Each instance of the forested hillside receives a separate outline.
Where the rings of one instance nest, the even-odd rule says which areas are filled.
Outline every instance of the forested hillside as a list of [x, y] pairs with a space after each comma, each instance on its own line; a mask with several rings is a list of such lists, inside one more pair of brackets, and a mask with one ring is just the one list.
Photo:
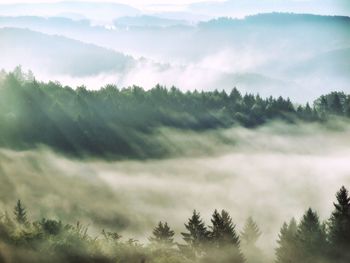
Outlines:
[[[35, 221], [31, 220], [30, 214], [19, 199], [12, 214], [5, 213], [0, 220], [0, 262], [33, 262], [40, 263], [47, 262], [48, 255], [51, 262], [83, 263], [90, 262], [113, 262], [144, 263], [148, 262], [161, 263], [192, 263], [196, 262], [207, 263], [219, 262], [246, 263], [266, 262], [263, 252], [256, 244], [262, 233], [252, 218], [248, 218], [241, 232], [237, 229], [232, 218], [228, 212], [215, 210], [208, 226], [196, 210], [184, 225], [184, 230], [181, 234], [182, 240], [178, 239], [176, 234], [166, 222], [159, 222], [151, 233], [150, 229], [147, 245], [143, 245], [135, 239], [125, 239], [116, 232], [104, 230], [97, 236], [91, 236], [88, 232], [88, 228], [79, 222], [75, 225], [67, 224], [58, 220], [45, 218]], [[346, 188], [342, 187], [337, 193], [333, 211], [328, 220], [323, 222], [315, 211], [309, 208], [298, 222], [294, 218], [288, 223], [284, 223], [278, 236], [276, 252], [276, 263], [306, 262], [315, 263], [347, 263], [350, 259], [349, 251], [350, 239], [350, 197]]]
[[308, 122], [317, 121], [327, 121], [329, 115], [335, 115], [345, 117], [350, 116], [350, 96], [340, 92], [335, 92], [321, 97], [315, 101], [313, 107], [309, 104], [299, 106], [284, 98], [263, 98], [258, 95], [248, 94], [242, 94], [235, 88], [228, 94], [224, 91], [202, 92], [188, 92], [184, 93], [174, 87], [169, 89], [159, 86], [147, 91], [137, 86], [120, 89], [113, 85], [109, 85], [97, 91], [90, 91], [83, 87], [79, 87], [75, 90], [70, 87], [64, 87], [58, 83], [52, 82], [46, 83], [38, 82], [31, 73], [25, 74], [19, 68], [12, 73], [2, 73], [0, 85], [0, 96], [1, 146], [16, 149], [26, 149], [44, 145], [49, 146], [58, 151], [78, 156], [88, 155], [93, 156], [103, 156], [145, 158], [167, 156], [167, 150], [153, 138], [159, 128], [166, 127], [177, 129], [202, 131], [221, 128], [227, 128], [237, 125], [253, 128], [273, 120], [280, 120], [291, 123], [302, 121]]

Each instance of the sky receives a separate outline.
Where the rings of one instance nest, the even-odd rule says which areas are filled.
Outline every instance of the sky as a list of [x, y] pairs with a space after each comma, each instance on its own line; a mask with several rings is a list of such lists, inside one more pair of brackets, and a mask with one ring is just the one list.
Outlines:
[[[135, 6], [152, 5], [185, 5], [198, 2], [203, 2], [203, 0], [175, 0], [177, 1], [171, 0], [106, 0], [102, 2], [113, 2], [126, 4]], [[58, 0], [0, 0], [0, 3], [8, 4], [19, 3], [48, 3], [61, 2]], [[224, 0], [210, 0], [210, 2], [222, 2], [226, 0]], [[100, 2], [97, 0], [87, 0], [85, 1], [92, 2]], [[75, 1], [73, 2], [77, 2], [79, 1]]]
[[[188, 11], [189, 5], [197, 3], [203, 3], [204, 13], [211, 13], [215, 10], [223, 15], [227, 14], [230, 17], [232, 12], [234, 16], [245, 15], [258, 12], [268, 12], [273, 11], [284, 12], [307, 13], [338, 15], [350, 15], [350, 0], [104, 0], [100, 1], [96, 0], [82, 0], [80, 1], [97, 2], [111, 2], [120, 3], [132, 6], [145, 11]], [[61, 2], [58, 0], [0, 0], [0, 4], [31, 3], [48, 3]], [[215, 3], [221, 2], [221, 5], [214, 6], [214, 10], [212, 9], [213, 5]], [[79, 2], [75, 0], [69, 0], [72, 2]]]
[[[122, 2], [126, 4], [138, 5], [145, 4], [188, 4], [198, 2], [203, 2], [203, 0], [175, 0], [177, 1], [171, 0], [107, 0], [103, 2], [115, 2], [120, 3]], [[46, 2], [48, 3], [57, 2], [61, 2], [58, 0], [0, 0], [0, 3], [9, 3], [7, 4], [14, 3], [42, 3]], [[94, 2], [98, 2], [100, 1], [94, 0], [87, 0], [86, 1]], [[214, 2], [224, 1], [225, 0], [210, 0]]]

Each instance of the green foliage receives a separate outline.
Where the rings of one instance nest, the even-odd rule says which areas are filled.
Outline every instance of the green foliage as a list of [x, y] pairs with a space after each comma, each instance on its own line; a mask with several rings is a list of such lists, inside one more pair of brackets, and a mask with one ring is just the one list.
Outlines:
[[317, 213], [310, 208], [303, 216], [297, 230], [296, 238], [297, 242], [296, 244], [298, 253], [294, 257], [299, 262], [311, 263], [314, 262], [320, 262], [326, 258], [328, 246], [326, 238], [327, 238], [324, 226], [320, 222]]
[[180, 245], [180, 249], [191, 258], [195, 258], [200, 257], [204, 254], [209, 242], [209, 237], [210, 233], [207, 229], [204, 222], [201, 218], [199, 213], [195, 210], [194, 211], [191, 218], [189, 218], [188, 223], [184, 225], [188, 232], [181, 233], [182, 237], [186, 244], [187, 245]]
[[333, 258], [337, 259], [337, 262], [350, 262], [350, 197], [347, 189], [343, 186], [337, 193], [336, 196], [337, 202], [333, 204], [335, 208], [333, 212], [329, 221], [329, 239], [331, 243], [331, 249]]
[[290, 263], [297, 262], [295, 258], [295, 253], [298, 251], [296, 243], [297, 243], [296, 239], [297, 229], [297, 225], [296, 220], [292, 219], [289, 224], [285, 223], [283, 225], [280, 231], [279, 238], [277, 242], [278, 243], [278, 247], [276, 250], [276, 263], [285, 263], [289, 262]]
[[14, 207], [14, 211], [15, 219], [17, 223], [22, 225], [26, 225], [28, 224], [27, 217], [27, 213], [25, 207], [22, 205], [21, 200], [18, 200], [16, 206]]
[[148, 91], [136, 86], [120, 89], [113, 85], [108, 85], [97, 91], [89, 91], [83, 85], [75, 90], [56, 82], [43, 83], [35, 80], [31, 73], [24, 73], [18, 67], [13, 73], [1, 73], [0, 82], [0, 147], [4, 147], [21, 150], [45, 145], [64, 153], [79, 157], [90, 156], [101, 156], [107, 158], [141, 158], [164, 157], [171, 152], [156, 139], [157, 132], [160, 128], [165, 127], [187, 130], [203, 131], [212, 129], [232, 127], [234, 125], [242, 125], [246, 127], [255, 127], [272, 120], [280, 120], [292, 123], [299, 120], [308, 122], [327, 119], [329, 115], [350, 116], [350, 97], [342, 93], [332, 93], [322, 97], [316, 101], [314, 109], [309, 105], [295, 107], [291, 101], [282, 97], [274, 98], [263, 98], [258, 95], [248, 94], [243, 95], [235, 88], [228, 94], [224, 91], [200, 92], [196, 91], [184, 93], [174, 87], [168, 89], [159, 85]]
[[40, 227], [46, 235], [51, 235], [55, 236], [60, 234], [63, 230], [63, 226], [61, 221], [52, 220], [43, 218], [38, 224], [38, 227]]
[[[25, 209], [18, 200], [15, 211], [17, 211], [12, 218], [6, 213], [0, 217], [0, 262], [9, 263], [13, 262], [24, 263], [44, 263], [49, 262], [58, 263], [62, 262], [75, 263], [126, 263], [213, 263], [238, 263], [245, 262], [249, 263], [268, 262], [257, 244], [261, 231], [252, 218], [248, 218], [241, 234], [242, 243], [236, 233], [235, 226], [230, 215], [223, 209], [220, 213], [215, 209], [211, 219], [211, 225], [207, 228], [199, 213], [195, 210], [185, 225], [187, 232], [181, 233], [185, 244], [180, 244], [176, 247], [174, 242], [175, 232], [171, 230], [167, 223], [160, 222], [153, 231], [149, 244], [143, 245], [136, 240], [130, 239], [124, 241], [118, 233], [103, 230], [101, 236], [93, 237], [89, 234], [88, 228], [79, 222], [75, 225], [64, 224], [60, 221], [51, 219], [43, 219], [32, 222], [25, 217], [25, 221], [22, 220]], [[277, 243], [276, 256], [276, 263], [331, 263], [336, 262], [342, 263], [349, 262], [350, 197], [346, 188], [342, 187], [337, 194], [337, 202], [334, 204], [335, 208], [328, 223], [328, 228], [321, 222], [317, 213], [310, 208], [303, 215], [299, 223], [293, 218], [289, 224], [284, 223], [281, 229]]]
[[241, 236], [242, 243], [250, 246], [251, 245], [255, 245], [257, 241], [261, 235], [261, 233], [258, 226], [257, 225], [251, 217], [250, 216], [247, 220], [243, 230]]
[[152, 233], [152, 236], [149, 238], [150, 242], [158, 246], [160, 246], [166, 248], [170, 248], [174, 246], [174, 238], [175, 232], [172, 230], [171, 230], [166, 221], [165, 223], [159, 222], [157, 226], [158, 227], [155, 227]]
[[223, 210], [222, 210], [220, 214], [217, 210], [215, 210], [212, 216], [211, 223], [212, 221], [212, 226], [210, 226], [211, 232], [210, 231], [210, 236], [211, 242], [215, 244], [215, 246], [220, 247], [225, 246], [228, 244], [230, 244], [236, 247], [239, 247], [239, 243], [240, 243], [238, 235], [236, 234], [235, 227], [230, 216], [227, 211]]
[[256, 263], [264, 261], [265, 257], [265, 256], [261, 249], [256, 244], [262, 233], [259, 229], [258, 225], [255, 222], [251, 217], [249, 217], [246, 222], [243, 230], [241, 234], [241, 248], [244, 255], [247, 263]]
[[227, 211], [223, 210], [219, 213], [216, 209], [212, 216], [210, 230], [210, 239], [211, 245], [209, 248], [209, 253], [204, 257], [203, 262], [213, 262], [219, 259], [220, 262], [224, 263], [229, 262], [239, 263], [245, 261], [243, 256], [240, 250], [240, 241], [238, 236], [235, 230], [235, 226], [232, 221], [231, 217]]

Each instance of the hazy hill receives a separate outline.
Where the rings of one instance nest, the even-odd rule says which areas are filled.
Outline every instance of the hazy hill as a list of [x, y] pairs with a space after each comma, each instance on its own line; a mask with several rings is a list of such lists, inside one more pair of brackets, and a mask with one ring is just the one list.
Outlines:
[[2, 67], [10, 68], [20, 64], [35, 71], [58, 74], [68, 74], [74, 76], [84, 76], [109, 71], [122, 72], [135, 62], [131, 57], [104, 48], [59, 36], [50, 36], [40, 33], [24, 29], [10, 28], [4, 28], [0, 30], [0, 55], [2, 59]]
[[[122, 86], [135, 84], [150, 88], [158, 83], [169, 86], [175, 85], [183, 89], [197, 89], [212, 90], [216, 88], [227, 89], [237, 86], [251, 92], [258, 92], [263, 95], [280, 95], [289, 96], [299, 101], [304, 101], [335, 89], [348, 91], [350, 78], [346, 70], [349, 60], [347, 54], [342, 52], [350, 47], [350, 17], [279, 13], [270, 13], [249, 16], [244, 19], [220, 18], [193, 25], [170, 25], [178, 20], [166, 20], [160, 18], [139, 16], [117, 19], [113, 27], [94, 26], [87, 20], [76, 21], [64, 18], [19, 17], [15, 18], [4, 17], [0, 19], [0, 27], [6, 26], [27, 28], [47, 34], [56, 34], [77, 40], [93, 44], [137, 57], [144, 57], [156, 63], [142, 63], [115, 81]], [[114, 67], [96, 64], [90, 75], [106, 72]], [[15, 56], [11, 65], [22, 64], [23, 57]], [[81, 82], [90, 84], [90, 80]], [[15, 45], [23, 45], [24, 41]], [[156, 62], [166, 66], [159, 66]], [[304, 94], [308, 94], [307, 99]]]
[[184, 20], [174, 19], [163, 18], [155, 16], [141, 15], [143, 16], [133, 16], [135, 17], [128, 16], [119, 18], [115, 20], [114, 24], [117, 26], [140, 27], [165, 27], [181, 25], [186, 25], [189, 23], [188, 22]]
[[101, 21], [99, 20], [111, 21], [117, 17], [126, 16], [132, 16], [139, 15], [140, 11], [137, 9], [127, 5], [115, 3], [101, 2], [76, 2], [62, 1], [64, 2], [50, 3], [42, 3], [20, 4], [12, 4], [0, 5], [0, 15], [7, 16], [46, 16], [44, 17], [53, 16], [60, 16], [77, 19], [86, 18]]
[[348, 0], [321, 0], [323, 1], [315, 0], [302, 1], [288, 0], [227, 0], [225, 1], [205, 1], [191, 4], [188, 9], [190, 12], [203, 14], [211, 16], [226, 16], [241, 17], [258, 13], [281, 12], [308, 13], [327, 15], [331, 13], [333, 14], [350, 16], [350, 12]]

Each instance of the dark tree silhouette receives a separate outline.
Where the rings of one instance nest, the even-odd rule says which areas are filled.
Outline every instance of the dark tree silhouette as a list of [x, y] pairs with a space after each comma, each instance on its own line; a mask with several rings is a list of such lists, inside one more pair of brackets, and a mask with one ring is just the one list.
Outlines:
[[166, 221], [165, 223], [159, 222], [157, 226], [158, 227], [155, 227], [152, 233], [152, 236], [149, 238], [150, 242], [151, 242], [157, 245], [165, 247], [172, 247], [174, 244], [174, 238], [175, 232], [172, 230], [171, 230]]
[[344, 186], [337, 192], [336, 196], [337, 202], [333, 204], [335, 208], [333, 212], [329, 221], [329, 238], [331, 245], [331, 254], [332, 258], [336, 259], [336, 262], [350, 262], [350, 199], [348, 190]]
[[[152, 136], [161, 127], [200, 131], [219, 128], [227, 128], [236, 125], [242, 125], [248, 127], [255, 127], [273, 120], [279, 120], [292, 123], [298, 120], [309, 122], [321, 120], [327, 120], [327, 116], [350, 116], [350, 97], [341, 92], [333, 92], [323, 96], [316, 100], [313, 108], [308, 104], [296, 107], [288, 98], [263, 98], [259, 95], [247, 94], [241, 94], [235, 87], [228, 95], [225, 91], [201, 92], [196, 91], [184, 93], [174, 87], [168, 89], [159, 85], [148, 91], [136, 86], [120, 89], [113, 85], [108, 85], [97, 91], [89, 91], [83, 86], [73, 89], [54, 82], [45, 83], [36, 81], [31, 74], [25, 74], [18, 68], [15, 72], [3, 75], [0, 80], [0, 147], [6, 147], [16, 149], [24, 149], [36, 147], [40, 145], [46, 145], [58, 151], [76, 156], [102, 156], [112, 158], [124, 158], [128, 157], [139, 158], [162, 157], [172, 152]], [[145, 140], [145, 136], [150, 139]]]
[[342, 115], [343, 113], [343, 106], [341, 101], [340, 94], [336, 93], [333, 93], [333, 97], [330, 104], [330, 108], [332, 113], [338, 115]]
[[230, 262], [238, 263], [245, 262], [245, 260], [240, 250], [240, 240], [237, 234], [231, 217], [227, 211], [223, 210], [219, 213], [216, 209], [212, 216], [210, 229], [210, 233], [211, 249], [208, 256], [205, 258], [205, 262], [219, 262], [223, 263]]
[[325, 260], [327, 255], [328, 246], [327, 242], [327, 238], [325, 228], [320, 222], [317, 213], [310, 208], [304, 215], [299, 225], [296, 236], [297, 240], [297, 252], [294, 259], [298, 262], [312, 263], [315, 262], [321, 262]]
[[16, 222], [22, 225], [24, 225], [28, 224], [27, 215], [27, 213], [25, 207], [22, 205], [21, 200], [18, 200], [15, 207], [14, 208], [14, 213]]
[[[19, 199], [14, 210], [15, 220], [11, 219], [6, 212], [0, 218], [0, 262], [24, 262], [32, 262], [41, 263], [48, 262], [59, 263], [63, 262], [74, 263], [80, 262], [99, 263], [123, 262], [196, 263], [263, 263], [272, 262], [256, 246], [261, 233], [257, 225], [252, 218], [248, 218], [241, 234], [241, 240], [237, 234], [231, 217], [224, 209], [220, 212], [215, 210], [211, 219], [211, 224], [207, 229], [198, 212], [194, 211], [191, 217], [185, 225], [187, 232], [181, 233], [185, 244], [177, 244], [180, 249], [176, 249], [174, 240], [175, 234], [166, 223], [160, 222], [154, 229], [150, 238], [150, 244], [143, 245], [134, 239], [124, 241], [118, 233], [102, 231], [102, 237], [91, 237], [88, 232], [88, 228], [79, 222], [75, 225], [65, 224], [57, 220], [43, 219], [29, 223], [27, 219], [26, 210]], [[284, 223], [280, 231], [276, 253], [276, 263], [349, 263], [350, 223], [350, 196], [344, 185], [336, 194], [337, 200], [334, 204], [334, 210], [328, 222], [328, 227], [320, 221], [318, 214], [311, 208], [307, 210], [298, 223], [293, 219], [288, 224]]]
[[295, 260], [296, 254], [298, 250], [297, 249], [297, 237], [296, 239], [297, 231], [297, 224], [295, 220], [296, 219], [292, 219], [289, 224], [285, 223], [283, 225], [280, 231], [279, 238], [277, 242], [278, 243], [278, 247], [276, 250], [276, 263], [297, 263]]
[[207, 245], [208, 247], [209, 236], [209, 232], [206, 227], [205, 224], [201, 218], [199, 212], [198, 214], [195, 209], [192, 216], [185, 225], [185, 227], [188, 232], [181, 233], [186, 244], [185, 246], [180, 246], [181, 249], [185, 251], [191, 256], [195, 258], [202, 256], [205, 251]]

